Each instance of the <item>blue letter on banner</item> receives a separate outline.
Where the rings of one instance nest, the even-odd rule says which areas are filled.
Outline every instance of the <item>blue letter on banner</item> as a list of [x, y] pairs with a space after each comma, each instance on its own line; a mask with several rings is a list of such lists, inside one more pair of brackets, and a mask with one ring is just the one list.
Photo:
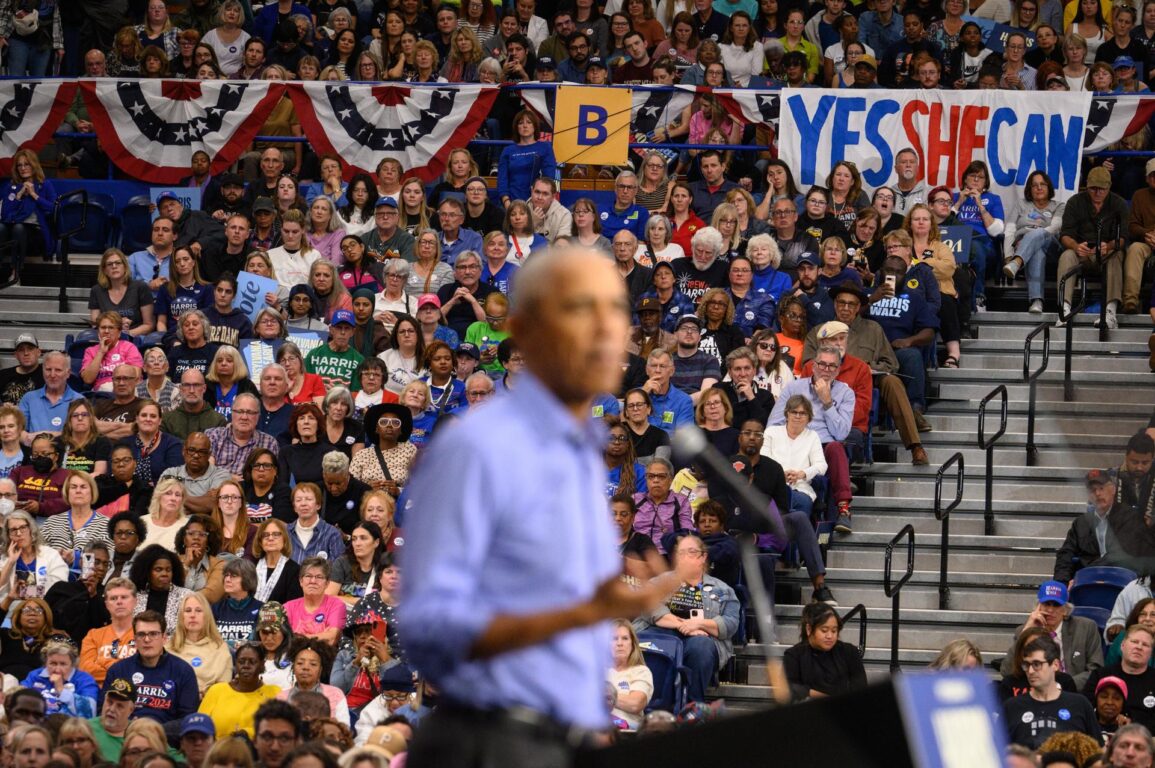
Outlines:
[[608, 113], [604, 108], [593, 105], [582, 105], [579, 109], [579, 122], [577, 144], [585, 146], [595, 146], [604, 143], [607, 138], [607, 129]]

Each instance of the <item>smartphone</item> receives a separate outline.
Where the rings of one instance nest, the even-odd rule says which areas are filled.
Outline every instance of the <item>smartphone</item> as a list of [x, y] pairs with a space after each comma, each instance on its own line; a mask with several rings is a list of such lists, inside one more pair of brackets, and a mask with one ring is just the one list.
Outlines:
[[705, 618], [703, 609], [691, 609], [690, 614], [690, 619], [703, 619]]
[[82, 554], [80, 574], [81, 579], [87, 578], [94, 573], [94, 554], [90, 552]]
[[895, 290], [896, 284], [896, 275], [887, 275], [885, 278], [885, 282], [890, 288], [892, 292]]

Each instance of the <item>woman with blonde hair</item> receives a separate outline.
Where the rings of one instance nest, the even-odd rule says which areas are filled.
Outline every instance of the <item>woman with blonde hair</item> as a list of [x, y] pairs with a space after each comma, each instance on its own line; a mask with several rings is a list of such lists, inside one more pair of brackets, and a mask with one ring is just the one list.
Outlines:
[[[109, 248], [102, 255], [97, 275], [97, 283], [89, 291], [90, 323], [95, 327], [102, 312], [114, 311], [120, 314], [122, 321], [122, 329], [134, 338], [154, 331], [154, 294], [146, 282], [132, 279], [127, 256], [119, 248]], [[95, 330], [81, 332], [80, 336], [95, 339]]]
[[440, 288], [454, 282], [453, 267], [441, 260], [441, 242], [438, 233], [432, 229], [424, 228], [415, 232], [415, 260], [410, 266], [404, 290], [410, 297], [419, 297], [426, 294], [436, 294]]
[[435, 207], [439, 205], [444, 195], [448, 193], [457, 193], [463, 196], [466, 182], [471, 178], [481, 175], [476, 161], [468, 150], [463, 148], [457, 148], [450, 151], [446, 164], [446, 168], [442, 178], [428, 196], [428, 205]]
[[217, 350], [205, 376], [208, 385], [205, 394], [205, 400], [227, 419], [231, 417], [232, 404], [238, 394], [250, 394], [259, 396], [259, 391], [249, 378], [249, 370], [239, 350], [231, 345], [222, 345]]
[[636, 730], [641, 722], [642, 715], [652, 696], [654, 689], [652, 673], [646, 665], [637, 636], [630, 622], [624, 619], [614, 619], [613, 624], [612, 667], [607, 671], [607, 681], [613, 689], [612, 715], [626, 723], [630, 730]]
[[300, 584], [300, 569], [296, 562], [291, 559], [292, 545], [289, 532], [285, 523], [279, 519], [271, 517], [261, 522], [253, 539], [251, 557], [256, 558], [257, 586], [253, 598], [262, 603], [275, 602], [280, 604], [301, 597], [303, 593]]
[[858, 271], [848, 266], [848, 253], [846, 245], [842, 238], [835, 236], [829, 236], [822, 241], [819, 248], [819, 258], [821, 263], [818, 276], [818, 283], [822, 288], [829, 289], [848, 281], [854, 283], [857, 287], [862, 288], [862, 281]]
[[436, 222], [437, 218], [427, 203], [424, 184], [419, 178], [413, 177], [404, 181], [401, 186], [401, 193], [398, 201], [399, 227], [414, 236], [419, 229], [432, 228], [437, 228]]
[[930, 663], [929, 668], [935, 670], [981, 669], [983, 665], [982, 653], [975, 643], [965, 638], [959, 638], [946, 644], [935, 659]]
[[97, 496], [97, 484], [93, 476], [86, 472], [73, 470], [68, 472], [63, 491], [64, 498], [69, 505], [68, 513], [50, 516], [40, 530], [45, 543], [57, 550], [65, 561], [79, 570], [79, 563], [74, 562], [75, 552], [95, 543], [103, 544], [111, 550], [112, 543], [108, 525], [108, 519], [96, 513], [94, 507]]
[[61, 724], [58, 734], [58, 743], [73, 749], [81, 759], [80, 768], [91, 768], [94, 764], [106, 762], [89, 721], [78, 717], [70, 717]]
[[714, 210], [710, 225], [722, 235], [722, 249], [719, 256], [728, 261], [732, 257], [744, 253], [745, 249], [738, 224], [738, 219], [736, 207], [730, 203], [725, 202], [718, 205]]
[[737, 216], [737, 227], [739, 235], [745, 241], [757, 234], [762, 234], [770, 232], [770, 227], [763, 221], [756, 216], [756, 205], [751, 193], [740, 186], [731, 190], [726, 194], [725, 202], [734, 206]]
[[636, 199], [637, 205], [647, 209], [651, 214], [667, 210], [670, 194], [673, 188], [673, 179], [669, 176], [667, 163], [665, 157], [656, 150], [648, 150], [643, 156], [641, 164], [641, 171], [638, 177], [638, 189]]
[[119, 768], [136, 768], [141, 757], [150, 752], [156, 752], [167, 755], [168, 746], [164, 728], [156, 721], [145, 717], [131, 720], [124, 733], [124, 737], [120, 760], [118, 764]]
[[469, 26], [461, 26], [451, 34], [448, 54], [445, 62], [441, 70], [441, 76], [451, 83], [473, 83], [479, 81], [478, 66], [483, 56], [483, 50], [478, 37]]
[[9, 267], [5, 267], [6, 272], [10, 270], [10, 275], [0, 275], [0, 282], [6, 282], [11, 274], [18, 277], [29, 251], [30, 244], [38, 237], [42, 240], [45, 254], [53, 254], [53, 234], [50, 221], [54, 213], [56, 194], [52, 184], [48, 181], [35, 153], [24, 148], [13, 153], [11, 177], [0, 188], [0, 199], [5, 203], [0, 209], [0, 242], [12, 243]]
[[383, 489], [372, 489], [363, 495], [359, 511], [360, 520], [376, 523], [382, 532], [382, 539], [385, 543], [385, 551], [392, 552], [401, 543], [401, 529], [395, 526], [396, 499]]
[[176, 536], [181, 527], [188, 521], [184, 507], [185, 488], [177, 478], [171, 476], [161, 479], [157, 484], [150, 501], [148, 515], [145, 520], [147, 531], [146, 539], [140, 545], [144, 547], [153, 544], [160, 544], [174, 552], [176, 548]]
[[166, 649], [192, 666], [197, 679], [199, 696], [203, 697], [211, 685], [229, 681], [233, 675], [233, 662], [228, 646], [220, 635], [207, 598], [200, 592], [189, 592], [180, 603], [177, 625], [166, 644]]
[[[253, 752], [249, 741], [235, 736], [215, 742], [208, 752], [203, 763], [204, 768], [254, 768]], [[250, 722], [249, 729], [253, 728]], [[218, 728], [218, 733], [223, 732]]]
[[267, 252], [258, 250], [254, 250], [247, 255], [245, 262], [244, 271], [248, 272], [277, 281], [278, 285], [276, 291], [267, 292], [264, 297], [266, 305], [278, 309], [288, 300], [288, 288], [280, 284], [272, 261]]

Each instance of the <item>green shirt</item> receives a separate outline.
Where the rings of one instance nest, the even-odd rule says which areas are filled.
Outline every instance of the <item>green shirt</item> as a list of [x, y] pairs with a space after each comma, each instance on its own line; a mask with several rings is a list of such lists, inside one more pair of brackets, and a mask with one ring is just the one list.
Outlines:
[[[491, 328], [486, 321], [476, 321], [468, 326], [466, 333], [465, 340], [476, 345], [480, 353], [489, 348], [496, 348], [500, 343], [511, 335], [509, 331], [504, 330], [498, 331]], [[480, 366], [485, 371], [493, 373], [504, 373], [504, 368], [496, 358], [490, 363], [485, 363]]]
[[352, 390], [360, 389], [356, 373], [364, 358], [361, 354], [351, 347], [343, 352], [334, 352], [328, 343], [316, 348], [307, 355], [305, 363], [306, 371], [320, 376], [327, 391], [336, 385]]
[[95, 740], [101, 754], [106, 762], [119, 763], [124, 742], [124, 736], [113, 736], [106, 731], [99, 717], [95, 717], [88, 720], [94, 734]]

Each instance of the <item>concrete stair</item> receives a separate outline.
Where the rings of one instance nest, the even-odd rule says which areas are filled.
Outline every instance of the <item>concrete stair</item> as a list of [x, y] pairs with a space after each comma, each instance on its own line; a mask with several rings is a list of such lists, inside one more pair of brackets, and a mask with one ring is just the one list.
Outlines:
[[[915, 529], [914, 572], [900, 594], [898, 662], [904, 668], [925, 668], [948, 641], [964, 636], [979, 645], [986, 663], [999, 660], [1009, 649], [1014, 632], [1034, 606], [1038, 584], [1052, 575], [1055, 554], [1073, 519], [1087, 508], [1082, 476], [1089, 468], [1118, 466], [1126, 439], [1147, 425], [1155, 408], [1155, 376], [1147, 367], [1148, 316], [1120, 316], [1120, 326], [1102, 343], [1089, 315], [1080, 315], [1073, 330], [1072, 361], [1075, 400], [1064, 402], [1063, 370], [1066, 329], [1054, 327], [1056, 315], [1019, 312], [986, 312], [974, 317], [975, 338], [963, 340], [961, 368], [933, 370], [928, 379], [930, 399], [926, 416], [934, 430], [920, 436], [931, 460], [930, 467], [913, 467], [896, 433], [874, 434], [875, 464], [855, 469], [854, 533], [834, 537], [827, 558], [827, 583], [838, 602], [840, 615], [861, 603], [868, 614], [864, 662], [871, 680], [890, 675], [892, 604], [883, 591], [885, 547], [906, 523]], [[964, 454], [964, 501], [950, 514], [949, 609], [939, 610], [940, 523], [933, 515], [935, 481], [938, 468], [956, 452]], [[769, 696], [762, 645], [752, 643], [736, 652], [732, 677], [712, 691], [736, 710], [763, 706]], [[1001, 383], [1008, 388], [1006, 431], [993, 448], [993, 536], [984, 535], [986, 452], [979, 445], [978, 403]], [[1038, 382], [1035, 428], [1036, 466], [1027, 466], [1028, 388], [1023, 377], [1025, 337], [1041, 322], [1051, 323], [1049, 367]], [[801, 605], [777, 605], [775, 647], [780, 651], [798, 642]], [[812, 591], [804, 573], [779, 569], [778, 581], [797, 581], [805, 601]], [[987, 406], [986, 436], [999, 429], [1000, 403], [997, 397]], [[893, 554], [893, 579], [905, 573], [906, 547], [902, 541]], [[952, 468], [943, 479], [944, 505], [954, 499], [955, 473]], [[844, 627], [843, 640], [859, 643], [859, 618]], [[1032, 343], [1032, 370], [1042, 362], [1042, 335]]]

